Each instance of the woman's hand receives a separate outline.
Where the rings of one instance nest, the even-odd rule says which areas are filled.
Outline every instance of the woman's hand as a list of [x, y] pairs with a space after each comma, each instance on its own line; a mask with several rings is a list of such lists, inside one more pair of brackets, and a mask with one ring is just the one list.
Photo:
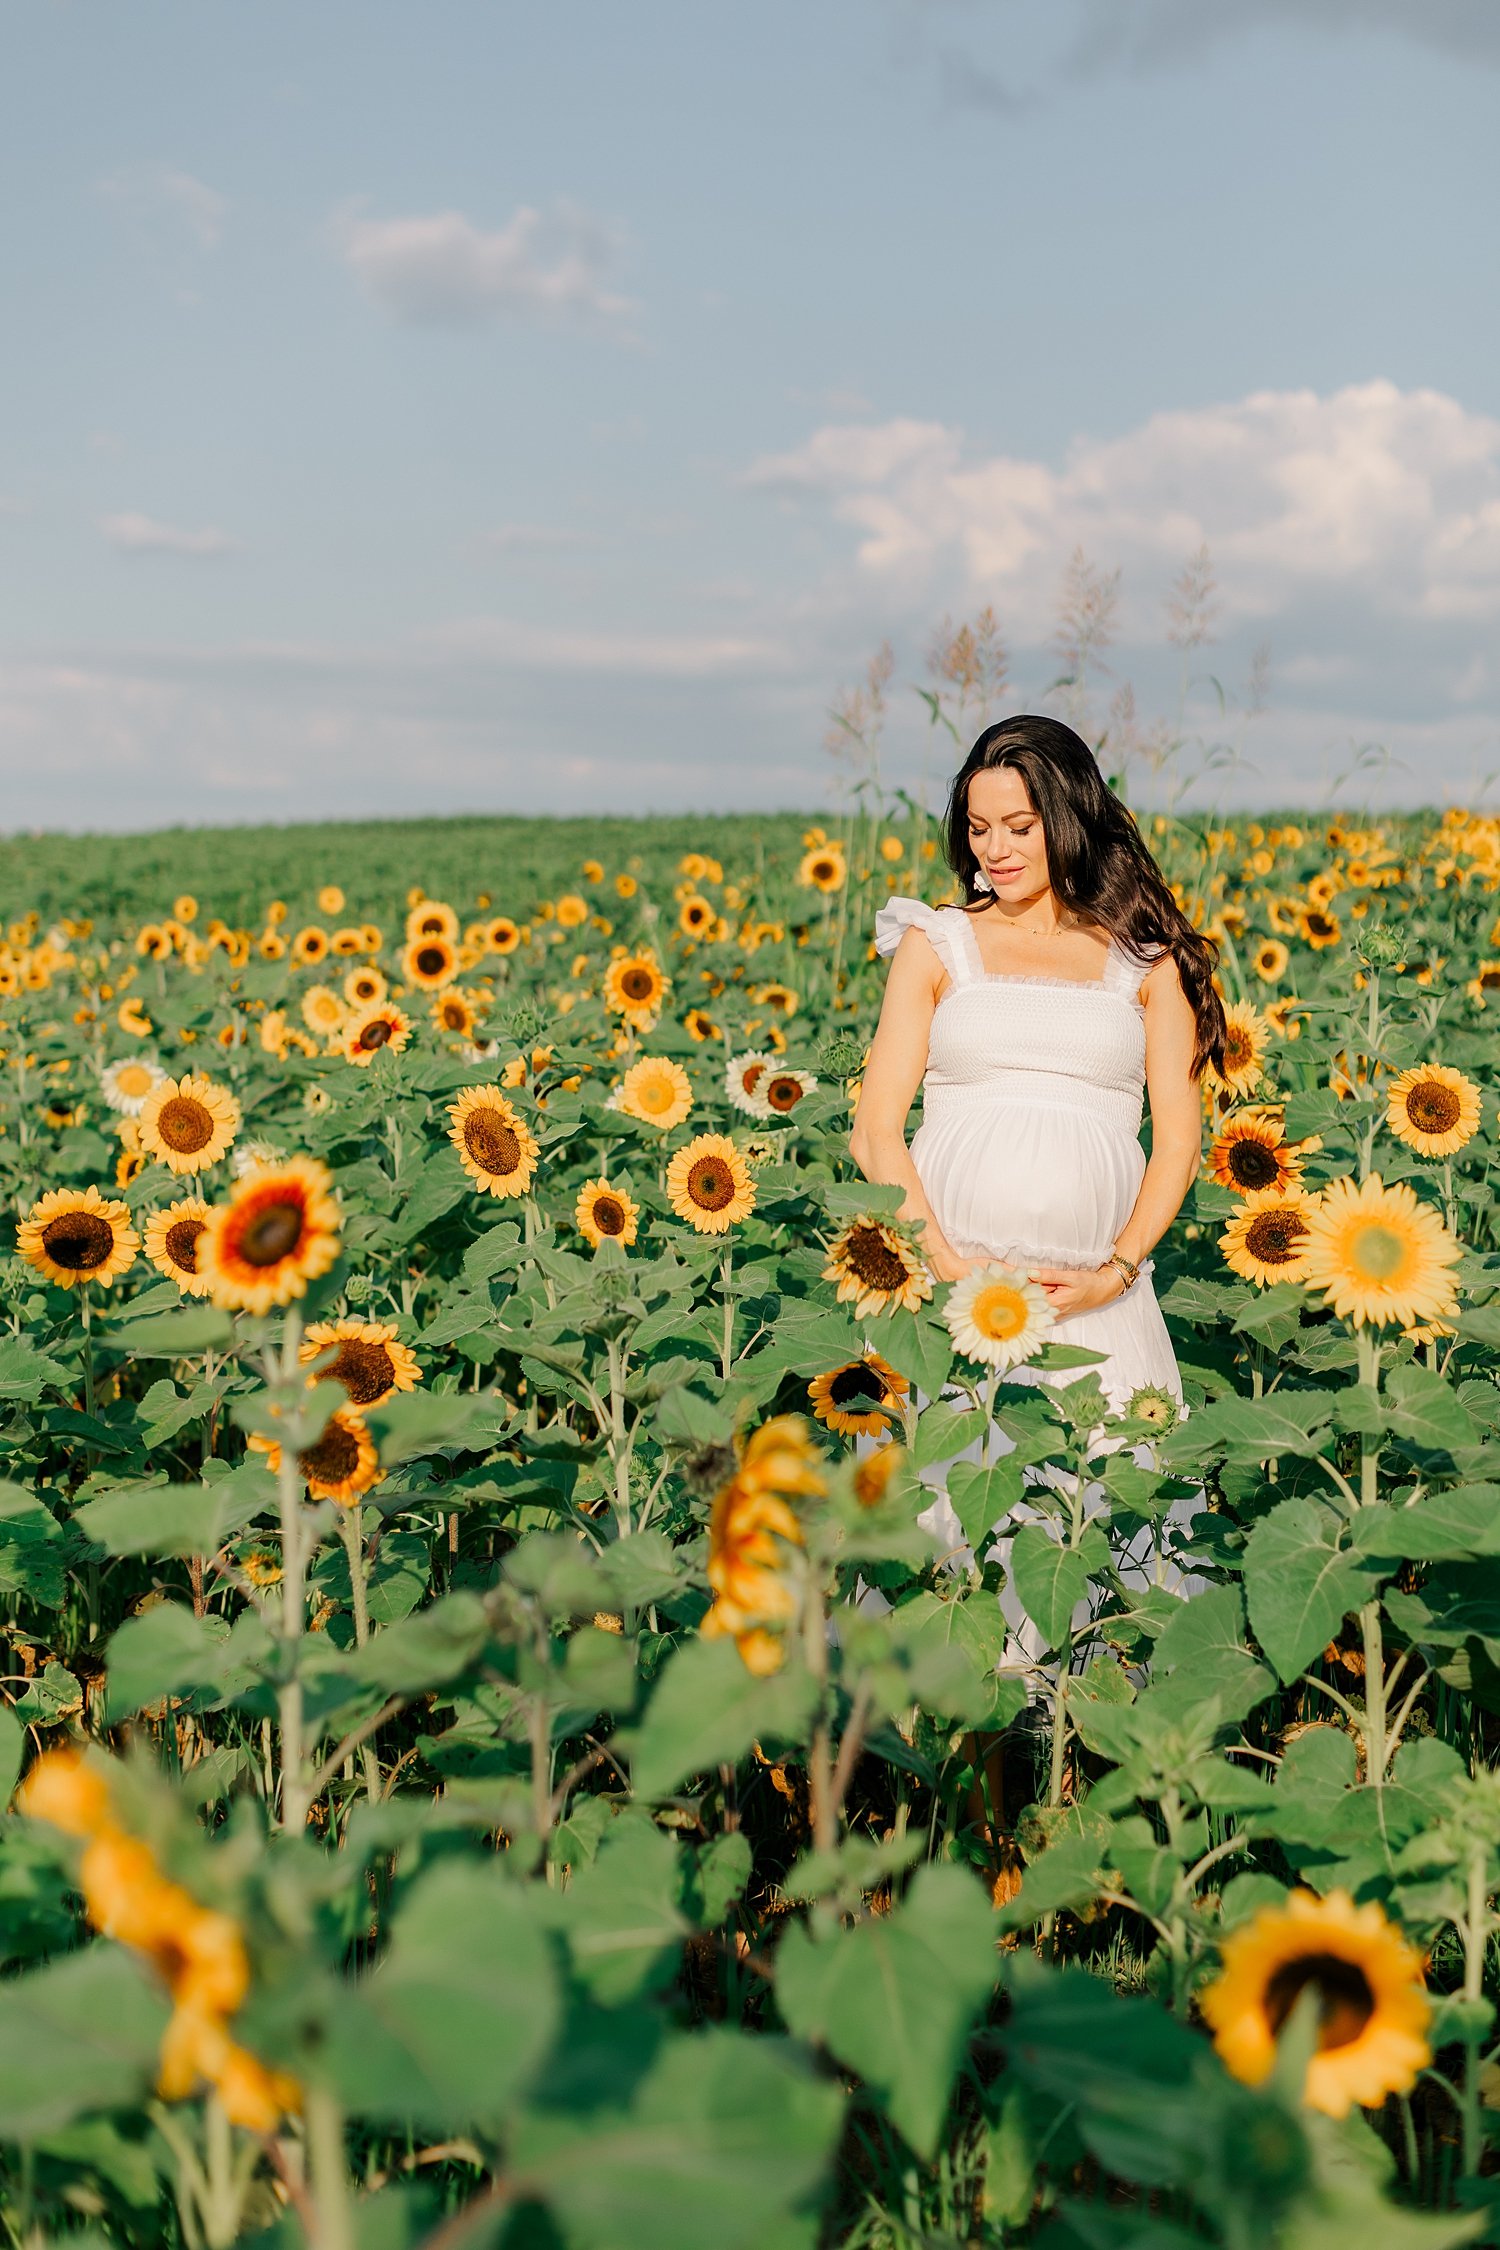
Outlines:
[[1044, 1289], [1056, 1318], [1061, 1319], [1113, 1303], [1124, 1294], [1126, 1284], [1120, 1270], [1111, 1263], [1096, 1269], [1044, 1267], [1029, 1270], [1028, 1277]]
[[934, 1243], [929, 1231], [925, 1245], [926, 1262], [935, 1279], [940, 1282], [956, 1282], [965, 1278], [975, 1270], [976, 1260], [959, 1255], [944, 1240]]

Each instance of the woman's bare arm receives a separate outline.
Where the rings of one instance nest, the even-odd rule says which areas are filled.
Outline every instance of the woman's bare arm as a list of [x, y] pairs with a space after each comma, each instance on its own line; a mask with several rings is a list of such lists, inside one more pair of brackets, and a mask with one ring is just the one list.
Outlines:
[[901, 1186], [906, 1192], [899, 1216], [919, 1222], [929, 1264], [939, 1279], [954, 1280], [969, 1270], [970, 1262], [957, 1256], [946, 1242], [927, 1201], [906, 1143], [906, 1121], [926, 1068], [932, 1015], [948, 981], [938, 956], [922, 930], [908, 929], [892, 958], [880, 1019], [863, 1079], [850, 1145], [855, 1162], [870, 1182]]
[[[1146, 1025], [1146, 1079], [1152, 1127], [1152, 1148], [1137, 1199], [1114, 1245], [1128, 1261], [1137, 1265], [1149, 1255], [1176, 1217], [1199, 1171], [1202, 1145], [1201, 1084], [1190, 1075], [1197, 1025], [1173, 959], [1166, 954], [1149, 973], [1141, 989]], [[1072, 1272], [1061, 1268], [1037, 1268], [1034, 1273], [1060, 1317], [1108, 1303], [1123, 1293], [1125, 1285], [1117, 1267], [1107, 1266], [1097, 1271]]]

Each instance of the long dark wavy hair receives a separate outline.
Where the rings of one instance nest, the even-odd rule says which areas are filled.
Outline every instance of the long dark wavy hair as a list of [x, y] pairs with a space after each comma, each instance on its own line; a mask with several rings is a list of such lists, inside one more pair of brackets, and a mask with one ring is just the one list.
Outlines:
[[1226, 1031], [1224, 1009], [1212, 982], [1218, 947], [1195, 929], [1182, 913], [1127, 807], [1108, 787], [1086, 742], [1068, 726], [1049, 717], [1021, 714], [993, 724], [981, 733], [953, 782], [946, 816], [947, 858], [963, 883], [968, 911], [980, 911], [990, 897], [975, 881], [980, 869], [969, 841], [968, 793], [975, 774], [1008, 768], [1018, 774], [1043, 825], [1051, 890], [1064, 907], [1097, 921], [1123, 946], [1134, 951], [1163, 948], [1171, 952], [1198, 1025], [1191, 1073], [1197, 1078], [1208, 1064], [1222, 1068]]

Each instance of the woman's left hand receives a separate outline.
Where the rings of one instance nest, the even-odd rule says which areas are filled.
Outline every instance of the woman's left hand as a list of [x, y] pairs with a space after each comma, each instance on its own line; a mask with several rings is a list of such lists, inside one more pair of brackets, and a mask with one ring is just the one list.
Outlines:
[[1118, 1300], [1124, 1293], [1124, 1278], [1117, 1267], [1111, 1264], [1097, 1269], [1081, 1269], [1050, 1267], [1030, 1269], [1029, 1278], [1042, 1287], [1057, 1319], [1100, 1308]]

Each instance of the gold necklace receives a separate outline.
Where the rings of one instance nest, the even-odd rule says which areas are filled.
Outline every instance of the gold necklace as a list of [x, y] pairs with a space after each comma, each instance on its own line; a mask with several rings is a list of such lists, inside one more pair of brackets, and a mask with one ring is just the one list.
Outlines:
[[1008, 930], [1016, 930], [1018, 934], [1051, 940], [1082, 926], [1081, 918], [1071, 910], [1065, 908], [1052, 929], [1039, 926], [1021, 925], [1001, 919], [1000, 926]]

